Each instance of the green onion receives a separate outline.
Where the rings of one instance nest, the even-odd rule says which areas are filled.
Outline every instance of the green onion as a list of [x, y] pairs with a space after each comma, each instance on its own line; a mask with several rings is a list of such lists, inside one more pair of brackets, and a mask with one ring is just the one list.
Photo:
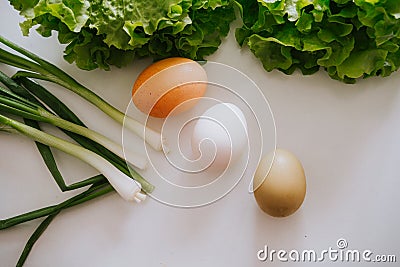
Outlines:
[[[73, 190], [97, 183], [106, 181], [105, 177], [101, 175], [98, 175], [92, 178], [85, 179], [85, 180], [73, 183], [71, 185], [67, 185], [60, 171], [59, 170], [56, 162], [50, 147], [39, 142], [35, 142], [38, 149], [48, 169], [52, 175], [55, 181], [61, 190], [63, 192]], [[26, 119], [24, 119], [25, 124], [40, 130], [40, 127], [37, 121]]]
[[0, 111], [4, 111], [29, 119], [49, 123], [66, 130], [86, 137], [102, 145], [122, 158], [126, 157], [127, 161], [131, 163], [138, 168], [143, 169], [146, 167], [147, 161], [145, 157], [128, 149], [123, 150], [122, 146], [93, 130], [73, 123], [54, 115], [38, 105], [20, 97], [0, 86]]
[[[64, 104], [60, 100], [38, 83], [32, 81], [24, 77], [17, 78], [17, 81], [21, 86], [9, 77], [5, 75], [2, 76], [0, 71], [0, 81], [4, 83], [10, 90], [24, 98], [39, 105], [41, 104], [37, 99], [32, 96], [32, 94], [36, 97], [55, 113], [60, 117], [76, 124], [86, 127], [84, 123]], [[97, 143], [92, 140], [68, 131], [64, 131], [65, 133], [82, 146], [100, 155], [110, 161], [114, 166], [127, 175], [132, 177], [141, 184], [144, 192], [150, 193], [154, 190], [154, 186], [147, 181], [123, 159], [107, 149], [103, 146]], [[47, 154], [52, 152], [40, 151]], [[50, 171], [56, 173], [58, 170]], [[58, 177], [54, 177], [57, 182]], [[42, 105], [42, 107], [46, 107]]]
[[32, 248], [35, 243], [39, 238], [41, 235], [47, 228], [50, 224], [53, 219], [58, 215], [59, 211], [56, 212], [50, 215], [42, 222], [40, 224], [31, 236], [27, 242], [20, 256], [16, 265], [16, 267], [22, 267], [25, 262]]
[[44, 144], [58, 149], [64, 152], [76, 157], [92, 166], [101, 172], [107, 179], [113, 187], [119, 194], [123, 198], [128, 201], [133, 201], [140, 202], [145, 199], [145, 195], [141, 193], [141, 184], [118, 170], [116, 167], [99, 155], [78, 145], [74, 144], [52, 135], [46, 133], [10, 118], [0, 114], [0, 122], [13, 128], [19, 132], [35, 140]]
[[[113, 189], [110, 184], [102, 182], [92, 185], [89, 189], [58, 204], [42, 208], [2, 220], [0, 220], [0, 230], [6, 229], [16, 225], [37, 219], [46, 216], [48, 216], [54, 213], [62, 210], [82, 203], [98, 197], [112, 191]], [[88, 180], [97, 180], [102, 179], [105, 177], [101, 174], [87, 179]]]
[[[61, 70], [27, 51], [21, 52], [10, 42], [8, 46], [27, 56], [30, 60], [0, 49], [0, 62], [21, 68], [26, 71], [18, 71], [13, 80], [0, 71], [0, 80], [7, 88], [0, 87], [0, 131], [23, 134], [35, 140], [39, 151], [52, 176], [62, 191], [72, 190], [90, 185], [89, 189], [59, 204], [39, 209], [0, 221], [0, 230], [22, 223], [42, 217], [46, 217], [37, 228], [27, 242], [18, 261], [17, 266], [23, 265], [34, 244], [50, 223], [62, 210], [85, 202], [105, 194], [115, 189], [123, 198], [129, 201], [142, 201], [145, 197], [141, 190], [147, 193], [153, 192], [154, 186], [147, 182], [124, 158], [140, 168], [144, 168], [146, 160], [135, 153], [122, 150], [121, 146], [98, 133], [88, 129], [80, 119], [64, 104], [42, 86], [27, 77], [51, 81], [63, 85], [74, 84], [75, 88], [68, 88], [95, 104], [101, 104], [102, 99], [78, 83], [72, 78]], [[76, 157], [98, 169], [102, 174], [67, 185], [58, 168], [50, 147], [58, 149]], [[147, 128], [138, 122], [132, 119], [136, 132], [140, 132], [147, 142], [158, 150], [162, 149], [163, 141], [160, 134]], [[43, 132], [40, 128], [39, 122], [49, 123], [59, 128], [79, 144], [74, 144], [52, 135]], [[119, 113], [119, 122], [129, 124], [129, 120], [119, 111], [105, 103], [102, 110], [115, 115]], [[4, 114], [12, 114], [23, 118], [24, 124]], [[0, 42], [4, 40], [0, 35]]]
[[0, 49], [0, 61], [9, 65], [17, 67], [26, 71], [19, 71], [14, 77], [29, 77], [53, 82], [67, 88], [96, 106], [113, 119], [133, 132], [147, 142], [152, 147], [157, 150], [162, 150], [165, 142], [159, 133], [151, 129], [134, 119], [126, 115], [115, 108], [93, 92], [78, 82], [69, 75], [54, 65], [46, 61], [34, 54], [15, 44], [1, 36], [0, 37], [0, 42], [30, 59], [28, 59], [15, 55], [3, 49]]
[[[92, 178], [89, 178], [82, 181], [76, 182], [70, 185], [66, 185], [64, 178], [59, 170], [56, 162], [50, 147], [39, 142], [35, 142], [38, 149], [46, 165], [53, 177], [62, 192], [73, 190], [97, 183], [102, 182], [106, 180], [103, 175], [98, 175]], [[24, 119], [25, 124], [40, 130], [40, 127], [37, 121], [26, 119]]]
[[[8, 228], [24, 222], [36, 219], [42, 217], [47, 216], [45, 220], [41, 222], [37, 228], [31, 236], [25, 246], [21, 254], [16, 266], [23, 266], [32, 248], [41, 235], [46, 229], [54, 218], [63, 210], [101, 196], [106, 194], [112, 191], [114, 189], [107, 183], [101, 183], [97, 184], [95, 183], [87, 190], [56, 205], [51, 206], [23, 214], [3, 220], [0, 220], [0, 230]], [[105, 178], [103, 175], [98, 175], [86, 180], [97, 180]]]

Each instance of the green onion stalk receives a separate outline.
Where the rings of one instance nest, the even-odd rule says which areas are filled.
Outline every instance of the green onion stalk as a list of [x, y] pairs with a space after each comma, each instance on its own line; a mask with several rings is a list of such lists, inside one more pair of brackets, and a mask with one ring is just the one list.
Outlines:
[[54, 115], [42, 107], [23, 98], [0, 86], [0, 111], [6, 112], [26, 118], [42, 122], [46, 122], [58, 127], [88, 138], [102, 145], [122, 158], [124, 158], [129, 162], [140, 169], [144, 169], [146, 167], [147, 161], [144, 156], [132, 151], [129, 149], [123, 149], [121, 145], [118, 144], [101, 134], [88, 128], [76, 124]]
[[25, 70], [16, 73], [15, 77], [28, 77], [52, 82], [60, 85], [70, 90], [88, 101], [97, 107], [113, 119], [133, 132], [147, 142], [150, 146], [159, 151], [165, 147], [165, 141], [161, 134], [152, 129], [151, 129], [134, 119], [126, 115], [108, 103], [99, 96], [81, 84], [61, 69], [19, 46], [1, 36], [0, 37], [0, 42], [17, 52], [27, 57], [27, 59], [9, 52], [3, 49], [0, 49], [0, 62]]
[[[11, 96], [16, 100], [35, 107], [40, 107], [54, 114], [67, 121], [83, 127], [87, 128], [85, 124], [62, 102], [49, 91], [39, 84], [25, 77], [18, 78], [17, 82], [12, 79], [0, 71], [0, 82], [7, 86], [10, 91], [4, 90], [0, 91], [0, 95]], [[149, 183], [125, 160], [102, 145], [84, 136], [59, 128], [66, 134], [83, 147], [100, 155], [105, 158], [123, 173], [138, 181], [142, 186], [143, 191], [150, 193], [154, 190], [154, 186]], [[62, 191], [67, 191], [82, 187], [90, 184], [89, 182], [77, 183], [70, 185], [66, 185], [62, 176], [59, 170], [49, 147], [38, 142], [35, 143], [53, 177]], [[40, 130], [40, 126], [35, 119], [42, 120], [42, 118], [30, 113], [21, 113], [21, 110], [15, 109], [10, 110], [7, 106], [4, 110], [17, 115], [25, 116], [24, 122], [30, 126]], [[145, 159], [140, 160], [145, 161]]]
[[[112, 187], [109, 183], [99, 182], [95, 182], [89, 189], [56, 205], [45, 207], [38, 210], [33, 211], [3, 220], [0, 220], [0, 230], [6, 229], [24, 222], [30, 221], [39, 218], [47, 216], [39, 225], [33, 233], [27, 242], [20, 256], [16, 265], [18, 267], [23, 266], [35, 243], [46, 229], [54, 218], [63, 210], [80, 204], [93, 199], [97, 198], [106, 194], [113, 191]], [[102, 180], [102, 175], [98, 175], [88, 179], [89, 180]]]
[[99, 155], [89, 150], [60, 138], [49, 134], [29, 126], [11, 118], [0, 114], [0, 123], [9, 126], [28, 137], [43, 144], [53, 147], [71, 155], [89, 164], [101, 172], [121, 197], [128, 201], [133, 201], [140, 202], [145, 199], [145, 195], [141, 191], [141, 184], [133, 179], [132, 179], [120, 171], [108, 161]]

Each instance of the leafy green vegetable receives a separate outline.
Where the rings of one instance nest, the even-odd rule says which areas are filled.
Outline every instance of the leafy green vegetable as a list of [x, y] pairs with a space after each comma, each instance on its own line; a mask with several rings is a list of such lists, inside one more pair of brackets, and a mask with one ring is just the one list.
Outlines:
[[396, 0], [259, 0], [238, 0], [242, 7], [243, 27], [236, 29], [236, 38], [239, 44], [243, 46], [247, 45], [260, 61], [268, 72], [277, 69], [285, 73], [290, 74], [297, 69], [301, 70], [303, 74], [311, 74], [323, 67], [331, 77], [349, 83], [354, 83], [359, 78], [364, 78], [372, 76], [387, 76], [400, 68], [400, 1]]
[[67, 44], [64, 57], [67, 61], [76, 63], [78, 67], [88, 70], [98, 68], [109, 69], [109, 65], [123, 66], [138, 57], [148, 56], [158, 59], [173, 56], [183, 56], [198, 60], [202, 60], [206, 56], [212, 54], [219, 46], [222, 38], [228, 34], [230, 22], [235, 19], [233, 4], [231, 0], [163, 0], [147, 1], [143, 0], [131, 1], [104, 0], [63, 0], [57, 1], [37, 0], [33, 1], [9, 0], [26, 20], [21, 25], [22, 32], [27, 35], [33, 26], [40, 34], [47, 37], [51, 35], [53, 31], [57, 32], [60, 43]]

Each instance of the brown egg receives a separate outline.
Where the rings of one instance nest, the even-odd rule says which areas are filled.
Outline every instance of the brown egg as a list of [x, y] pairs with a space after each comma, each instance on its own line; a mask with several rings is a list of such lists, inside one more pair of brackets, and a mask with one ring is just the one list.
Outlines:
[[171, 114], [178, 114], [191, 108], [197, 103], [197, 99], [204, 95], [207, 87], [207, 74], [200, 64], [192, 60], [185, 58], [175, 57], [158, 61], [151, 65], [141, 72], [134, 84], [132, 91], [132, 98], [135, 105], [139, 110], [154, 117], [164, 118]]
[[[306, 192], [306, 177], [301, 162], [297, 159], [295, 155], [288, 151], [281, 149], [277, 149], [275, 152], [275, 157], [273, 152], [270, 153], [261, 160], [254, 177], [253, 185], [254, 195], [257, 203], [262, 210], [268, 214], [275, 217], [283, 217], [291, 215], [300, 208], [304, 200]], [[272, 159], [273, 161], [271, 166]]]

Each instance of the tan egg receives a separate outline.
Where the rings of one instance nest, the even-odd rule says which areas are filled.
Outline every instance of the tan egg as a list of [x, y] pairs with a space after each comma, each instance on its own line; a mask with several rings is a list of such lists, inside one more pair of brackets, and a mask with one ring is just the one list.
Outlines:
[[[262, 210], [268, 214], [275, 217], [283, 217], [291, 215], [300, 208], [304, 200], [306, 192], [306, 179], [304, 170], [302, 165], [295, 155], [288, 151], [281, 149], [276, 149], [275, 154], [272, 152], [267, 155], [261, 160], [254, 177], [253, 185], [254, 195], [257, 203]], [[271, 166], [272, 159], [273, 161]]]
[[164, 118], [171, 114], [175, 115], [185, 111], [191, 108], [197, 103], [197, 99], [204, 95], [207, 87], [207, 74], [200, 64], [192, 60], [185, 58], [175, 57], [158, 61], [154, 63], [141, 72], [134, 84], [132, 91], [132, 98], [135, 105], [140, 111], [153, 117]]

